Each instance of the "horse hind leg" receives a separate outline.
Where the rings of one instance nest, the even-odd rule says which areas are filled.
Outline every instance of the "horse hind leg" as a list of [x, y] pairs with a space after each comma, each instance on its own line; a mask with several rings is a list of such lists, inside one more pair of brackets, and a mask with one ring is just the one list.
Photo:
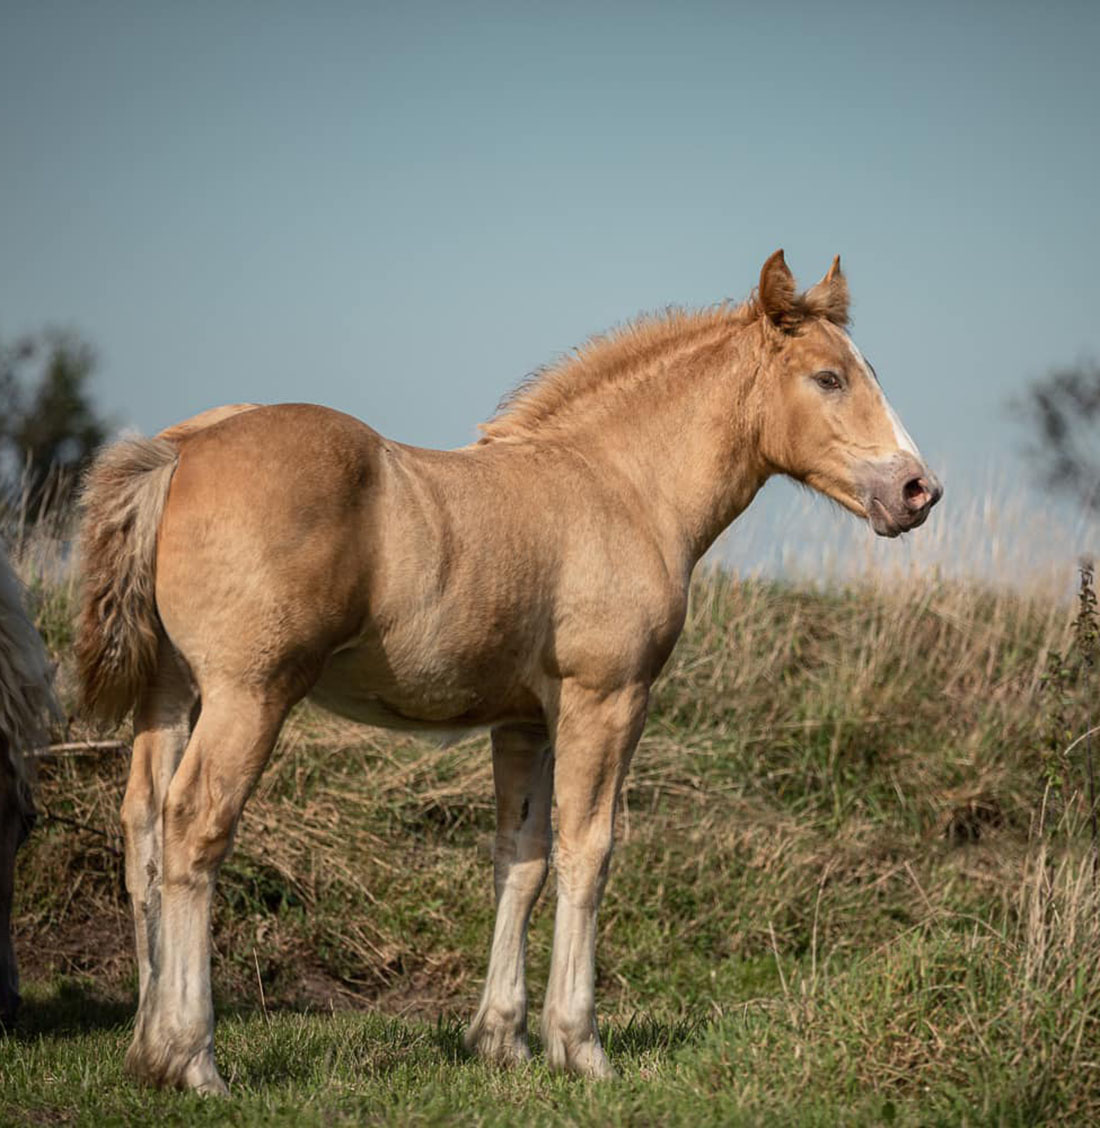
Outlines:
[[525, 970], [526, 936], [529, 919], [547, 875], [551, 842], [551, 804], [553, 780], [553, 759], [546, 730], [519, 726], [497, 728], [492, 732], [494, 777], [497, 808], [497, 830], [494, 851], [494, 869], [497, 912], [488, 971], [480, 1006], [464, 1040], [469, 1051], [498, 1064], [513, 1064], [528, 1060]]
[[161, 640], [154, 675], [143, 691], [134, 713], [135, 733], [129, 777], [121, 812], [125, 844], [126, 883], [133, 913], [139, 981], [139, 1002], [134, 1036], [126, 1062], [131, 1072], [139, 1074], [147, 1052], [148, 1016], [156, 1009], [153, 1000], [159, 978], [162, 859], [162, 813], [169, 786], [189, 739], [198, 705], [198, 694], [186, 665], [165, 638]]
[[242, 690], [207, 692], [204, 686], [202, 710], [184, 754], [168, 788], [163, 811], [163, 858], [156, 988], [148, 997], [141, 1041], [128, 1060], [133, 1072], [154, 1085], [223, 1094], [227, 1089], [216, 1068], [213, 1051], [213, 1009], [210, 980], [212, 898], [218, 868], [228, 852], [241, 811], [269, 757], [290, 702]]

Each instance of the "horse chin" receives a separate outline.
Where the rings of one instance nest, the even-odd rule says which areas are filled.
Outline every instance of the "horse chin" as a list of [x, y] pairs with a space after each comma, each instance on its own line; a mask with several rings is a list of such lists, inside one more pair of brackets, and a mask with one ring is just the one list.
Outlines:
[[908, 529], [898, 522], [890, 513], [884, 504], [877, 498], [872, 498], [867, 508], [869, 522], [873, 530], [877, 535], [888, 538], [895, 538]]

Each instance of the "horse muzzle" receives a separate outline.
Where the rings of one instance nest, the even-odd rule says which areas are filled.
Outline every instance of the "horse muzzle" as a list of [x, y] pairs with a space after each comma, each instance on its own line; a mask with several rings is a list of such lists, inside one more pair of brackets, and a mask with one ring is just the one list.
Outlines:
[[871, 526], [877, 535], [894, 538], [923, 524], [931, 510], [943, 495], [943, 487], [934, 474], [916, 457], [907, 454], [894, 457], [884, 464], [879, 464], [865, 477], [864, 504]]

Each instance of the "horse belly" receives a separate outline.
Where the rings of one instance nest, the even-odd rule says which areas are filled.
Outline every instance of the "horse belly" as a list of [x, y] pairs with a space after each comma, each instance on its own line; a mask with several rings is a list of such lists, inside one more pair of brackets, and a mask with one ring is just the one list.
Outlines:
[[309, 694], [311, 700], [330, 711], [359, 722], [388, 728], [443, 732], [477, 728], [508, 721], [541, 719], [542, 711], [537, 697], [522, 685], [513, 662], [511, 669], [502, 661], [487, 660], [458, 664], [448, 661], [422, 660], [416, 663], [399, 663], [375, 646], [346, 649], [334, 654]]

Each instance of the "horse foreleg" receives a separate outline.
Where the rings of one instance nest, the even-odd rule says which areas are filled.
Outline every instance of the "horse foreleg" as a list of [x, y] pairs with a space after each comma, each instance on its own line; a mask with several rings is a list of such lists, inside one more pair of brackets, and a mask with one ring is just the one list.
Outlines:
[[551, 966], [542, 1018], [542, 1032], [549, 1066], [601, 1079], [615, 1076], [599, 1041], [595, 1010], [595, 952], [597, 912], [607, 878], [613, 844], [615, 808], [621, 785], [644, 723], [648, 694], [645, 685], [634, 685], [612, 692], [596, 692], [566, 681], [562, 688], [554, 738], [554, 792], [558, 807], [557, 902]]
[[527, 997], [525, 981], [526, 934], [531, 912], [546, 879], [551, 841], [551, 809], [553, 760], [546, 731], [541, 728], [514, 726], [492, 730], [494, 780], [497, 809], [497, 829], [494, 850], [494, 871], [497, 912], [487, 977], [479, 1009], [465, 1037], [467, 1048], [488, 1060], [504, 1065], [525, 1061], [530, 1057], [527, 1041]]
[[210, 979], [212, 899], [218, 868], [229, 850], [241, 810], [268, 759], [287, 707], [243, 693], [204, 694], [201, 715], [170, 785], [164, 805], [159, 974], [147, 1007], [144, 1042], [129, 1060], [134, 1071], [151, 1083], [212, 1093], [227, 1091], [215, 1065], [213, 1050], [213, 1010]]

